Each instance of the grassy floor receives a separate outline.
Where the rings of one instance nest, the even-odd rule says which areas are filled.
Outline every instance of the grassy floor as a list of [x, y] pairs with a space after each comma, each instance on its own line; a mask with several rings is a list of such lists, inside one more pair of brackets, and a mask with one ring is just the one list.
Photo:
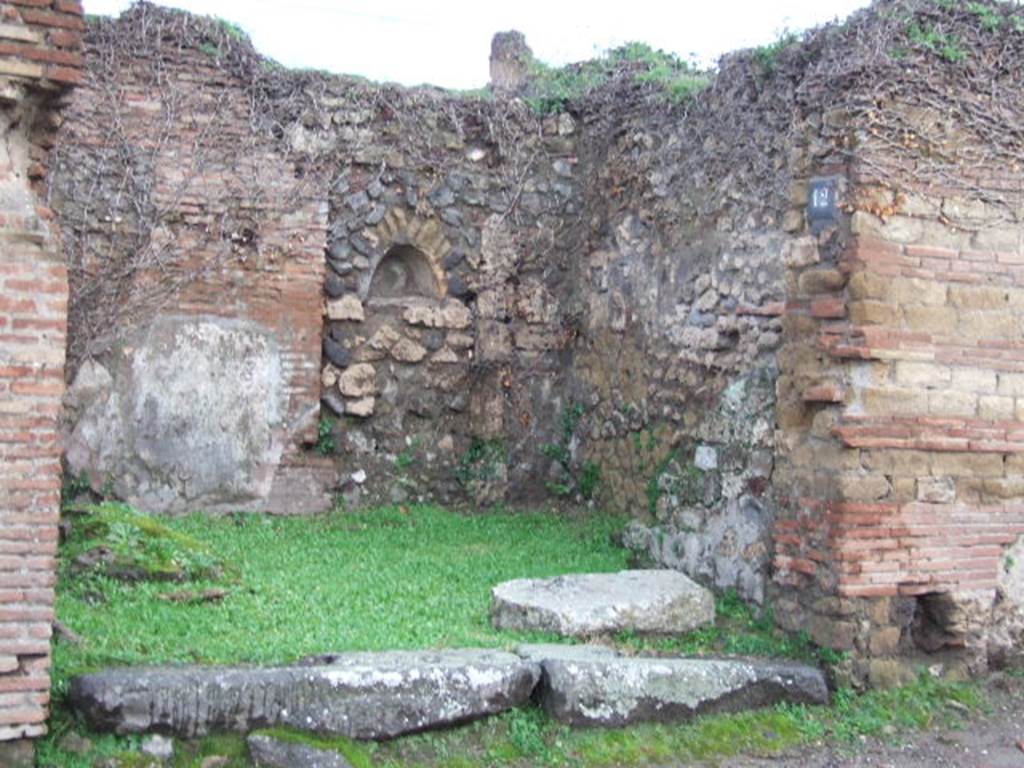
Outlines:
[[[168, 602], [159, 596], [183, 587], [160, 582], [122, 583], [103, 577], [82, 577], [62, 568], [57, 608], [60, 619], [87, 641], [81, 646], [58, 643], [54, 652], [58, 687], [72, 675], [107, 665], [159, 662], [280, 662], [329, 651], [514, 645], [516, 641], [553, 638], [494, 631], [488, 619], [490, 588], [500, 581], [520, 577], [541, 577], [576, 571], [613, 571], [627, 567], [626, 553], [611, 541], [623, 521], [606, 517], [576, 519], [536, 513], [510, 513], [466, 516], [430, 507], [406, 509], [387, 509], [309, 519], [240, 516], [212, 519], [198, 515], [170, 522], [172, 529], [200, 541], [236, 575], [225, 582], [190, 582], [188, 589], [225, 588], [229, 595], [219, 603], [188, 604]], [[76, 552], [82, 543], [72, 540], [68, 550]]]
[[[146, 520], [144, 541], [120, 512], [101, 531], [105, 545], [128, 552], [146, 550], [164, 564], [183, 559], [177, 545], [197, 541], [203, 550], [186, 555], [207, 570], [215, 561], [224, 564], [221, 579], [181, 585], [146, 581], [128, 585], [102, 576], [71, 573], [70, 561], [94, 543], [97, 529], [83, 524], [62, 549], [57, 615], [85, 640], [81, 645], [58, 641], [54, 650], [54, 713], [51, 736], [41, 742], [39, 766], [86, 768], [102, 757], [130, 754], [139, 740], [91, 736], [93, 749], [84, 757], [61, 748], [65, 733], [82, 730], [60, 703], [70, 676], [109, 665], [169, 662], [282, 662], [329, 651], [473, 646], [510, 647], [521, 641], [556, 641], [550, 636], [497, 632], [488, 623], [489, 587], [509, 578], [548, 576], [577, 571], [613, 571], [627, 567], [627, 553], [612, 543], [624, 520], [602, 516], [574, 517], [543, 513], [497, 513], [467, 516], [427, 506], [293, 519], [250, 516], [215, 518], [196, 516], [169, 521], [170, 535]], [[663, 762], [669, 757], [707, 758], [745, 752], [769, 753], [822, 738], [846, 738], [892, 726], [923, 726], [949, 713], [949, 700], [976, 707], [974, 689], [924, 679], [904, 693], [853, 697], [843, 693], [833, 708], [781, 707], [757, 713], [704, 719], [684, 727], [647, 727], [616, 731], [574, 732], [551, 722], [536, 709], [521, 710], [449, 732], [420, 735], [378, 745], [346, 745], [354, 764], [382, 766], [571, 766], [636, 765]], [[623, 647], [643, 651], [753, 653], [813, 659], [817, 653], [804, 636], [787, 636], [773, 628], [770, 615], [756, 616], [732, 595], [718, 600], [718, 625], [680, 638], [652, 642], [627, 635], [617, 639]], [[179, 747], [178, 767], [196, 768], [207, 755], [231, 756], [231, 766], [246, 766], [244, 744], [236, 737], [224, 737]], [[228, 592], [221, 602], [177, 603], [160, 596], [185, 589], [217, 588]], [[169, 550], [151, 537], [167, 537]]]

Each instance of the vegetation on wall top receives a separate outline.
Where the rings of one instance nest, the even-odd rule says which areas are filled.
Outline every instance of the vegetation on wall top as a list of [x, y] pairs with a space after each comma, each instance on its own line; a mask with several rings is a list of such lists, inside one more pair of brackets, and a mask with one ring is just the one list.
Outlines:
[[631, 42], [612, 49], [594, 59], [555, 68], [535, 59], [531, 64], [530, 83], [526, 99], [533, 109], [541, 114], [560, 112], [571, 102], [585, 97], [589, 92], [615, 78], [626, 77], [637, 83], [649, 85], [672, 102], [678, 102], [707, 87], [711, 80], [711, 74], [671, 53], [655, 49], [643, 42]]

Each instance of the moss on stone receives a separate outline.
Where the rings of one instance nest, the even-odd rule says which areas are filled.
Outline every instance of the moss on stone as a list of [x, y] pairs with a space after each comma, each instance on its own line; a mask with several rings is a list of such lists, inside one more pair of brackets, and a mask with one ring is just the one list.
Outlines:
[[336, 752], [346, 758], [354, 768], [372, 768], [373, 764], [371, 748], [343, 736], [325, 736], [288, 728], [276, 727], [254, 731], [252, 735], [262, 735], [282, 742], [300, 744], [319, 750]]

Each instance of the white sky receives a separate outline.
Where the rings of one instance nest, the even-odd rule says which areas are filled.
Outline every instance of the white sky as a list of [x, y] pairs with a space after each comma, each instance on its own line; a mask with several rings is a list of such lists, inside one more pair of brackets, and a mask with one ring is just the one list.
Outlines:
[[[537, 57], [553, 65], [590, 58], [607, 48], [637, 40], [710, 64], [726, 51], [768, 43], [787, 30], [800, 30], [847, 15], [855, 9], [868, 5], [868, 0], [649, 0], [580, 1], [552, 0], [333, 0], [166, 0], [162, 4], [229, 19], [245, 29], [261, 52], [289, 67], [309, 67], [413, 85], [425, 82], [462, 90], [487, 84], [490, 37], [496, 30], [520, 29]], [[130, 0], [84, 0], [86, 13], [115, 15], [130, 5]]]

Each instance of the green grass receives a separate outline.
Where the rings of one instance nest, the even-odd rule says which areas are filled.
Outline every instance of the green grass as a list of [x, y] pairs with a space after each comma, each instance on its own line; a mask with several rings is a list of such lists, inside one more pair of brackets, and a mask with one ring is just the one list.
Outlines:
[[315, 448], [321, 455], [328, 456], [333, 455], [336, 451], [336, 443], [334, 435], [334, 427], [337, 421], [334, 417], [327, 415], [322, 415], [318, 424], [318, 437]]
[[500, 513], [467, 516], [432, 507], [394, 508], [305, 519], [242, 515], [218, 518], [195, 516], [167, 521], [166, 526], [187, 539], [196, 540], [231, 568], [232, 576], [226, 583], [196, 581], [188, 589], [224, 586], [230, 593], [221, 603], [189, 605], [164, 601], [158, 595], [180, 586], [157, 583], [124, 584], [105, 577], [76, 577], [62, 564], [57, 605], [59, 618], [87, 640], [83, 646], [55, 644], [55, 679], [60, 694], [69, 676], [108, 665], [168, 662], [280, 662], [329, 651], [474, 646], [504, 646], [541, 636], [497, 632], [488, 623], [489, 591], [494, 584], [511, 578], [548, 576], [574, 571], [612, 571], [627, 567], [627, 553], [611, 543], [623, 520], [599, 515], [586, 520], [539, 513]]
[[178, 531], [154, 518], [138, 511], [126, 504], [114, 502], [72, 505], [64, 513], [73, 523], [73, 532], [61, 552], [65, 569], [69, 569], [71, 561], [98, 547], [108, 550], [113, 559], [106, 567], [107, 572], [118, 572], [122, 578], [168, 581], [218, 577], [224, 574], [225, 568], [215, 555], [198, 539]]
[[755, 656], [787, 658], [814, 664], [835, 664], [843, 659], [843, 654], [815, 646], [806, 632], [788, 633], [776, 627], [772, 610], [768, 607], [758, 610], [743, 602], [734, 590], [728, 590], [716, 600], [716, 624], [680, 636], [662, 637], [647, 637], [629, 633], [620, 633], [615, 639], [617, 645], [629, 653], [663, 655], [704, 655]]
[[269, 736], [279, 741], [307, 745], [317, 749], [337, 752], [345, 757], [353, 768], [372, 768], [374, 764], [371, 754], [371, 748], [365, 743], [361, 743], [348, 738], [339, 736], [329, 737], [318, 736], [305, 732], [287, 728], [269, 728], [256, 731], [255, 733]]
[[[472, 646], [509, 647], [521, 641], [556, 641], [549, 635], [496, 632], [487, 621], [490, 586], [513, 577], [540, 577], [575, 571], [612, 571], [626, 567], [628, 554], [611, 542], [625, 521], [614, 517], [501, 512], [468, 516], [432, 507], [393, 508], [304, 519], [240, 515], [217, 518], [194, 516], [161, 522], [145, 519], [135, 522], [156, 537], [194, 544], [227, 566], [220, 582], [192, 581], [189, 590], [218, 586], [230, 591], [223, 603], [168, 603], [158, 595], [183, 586], [147, 581], [126, 584], [101, 576], [72, 576], [67, 556], [88, 545], [85, 534], [75, 534], [63, 548], [58, 595], [59, 618], [86, 639], [83, 645], [55, 643], [54, 706], [50, 735], [39, 744], [39, 766], [87, 768], [102, 759], [117, 758], [126, 766], [139, 766], [139, 738], [90, 735], [94, 749], [83, 757], [60, 749], [61, 737], [82, 727], [60, 701], [71, 675], [110, 665], [170, 662], [282, 662], [329, 651]], [[682, 726], [644, 726], [612, 731], [574, 731], [553, 722], [534, 706], [449, 731], [423, 734], [383, 743], [354, 743], [275, 731], [273, 735], [340, 750], [358, 767], [581, 766], [648, 765], [681, 760], [717, 760], [741, 753], [766, 754], [826, 739], [841, 741], [940, 723], [962, 711], [983, 706], [976, 687], [939, 681], [925, 675], [908, 688], [859, 696], [841, 690], [833, 707], [779, 707], [741, 715], [710, 716]], [[773, 627], [770, 611], [756, 612], [729, 592], [718, 599], [716, 626], [681, 637], [655, 640], [623, 635], [616, 640], [626, 650], [662, 653], [725, 653], [779, 655], [814, 661], [823, 658], [805, 636], [785, 634]], [[245, 741], [236, 735], [178, 744], [175, 768], [197, 768], [208, 755], [226, 756], [229, 768], [247, 768]], [[85, 528], [105, 536], [103, 527]]]
[[800, 37], [787, 29], [773, 42], [754, 49], [754, 56], [764, 75], [769, 75], [773, 73], [783, 52], [798, 42]]
[[940, 56], [947, 61], [953, 63], [963, 61], [967, 55], [966, 50], [961, 46], [960, 41], [955, 35], [949, 35], [945, 34], [933, 26], [919, 24], [915, 22], [909, 25], [907, 29], [907, 36], [911, 43], [918, 47], [926, 49]]
[[850, 743], [862, 736], [882, 736], [928, 727], [959, 724], [962, 713], [982, 711], [985, 702], [975, 685], [940, 681], [924, 673], [915, 683], [900, 689], [857, 696], [847, 691], [840, 692], [833, 707], [813, 707], [786, 705], [733, 715], [705, 716], [685, 725], [647, 725], [615, 730], [573, 730], [551, 721], [537, 708], [522, 709], [445, 733], [423, 734], [372, 746], [370, 753], [373, 765], [385, 768], [455, 766], [566, 766], [595, 768], [609, 766], [680, 765], [696, 761], [718, 761], [742, 754], [768, 756], [797, 747], [823, 742]]

